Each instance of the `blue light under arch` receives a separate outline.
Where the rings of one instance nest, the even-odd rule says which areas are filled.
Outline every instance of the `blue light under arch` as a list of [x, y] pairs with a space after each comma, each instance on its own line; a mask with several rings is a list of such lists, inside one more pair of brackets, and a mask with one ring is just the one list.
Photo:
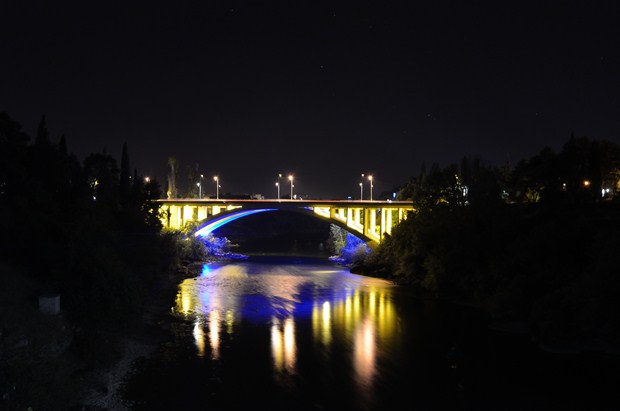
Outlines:
[[237, 219], [250, 215], [263, 212], [272, 211], [278, 210], [274, 208], [270, 208], [268, 209], [257, 209], [241, 211], [236, 212], [224, 215], [220, 218], [211, 221], [196, 232], [195, 236], [205, 237], [211, 234], [216, 229]]

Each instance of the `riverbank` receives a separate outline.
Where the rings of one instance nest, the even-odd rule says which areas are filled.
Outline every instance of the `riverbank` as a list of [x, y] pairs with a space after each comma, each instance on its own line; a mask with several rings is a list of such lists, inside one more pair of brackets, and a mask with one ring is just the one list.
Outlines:
[[138, 359], [147, 357], [153, 353], [161, 343], [165, 342], [168, 337], [167, 328], [168, 322], [167, 317], [176, 295], [178, 284], [185, 279], [194, 275], [202, 264], [215, 261], [215, 258], [206, 261], [186, 263], [157, 284], [151, 292], [148, 304], [143, 307], [142, 316], [137, 326], [132, 329], [130, 333], [118, 337], [117, 341], [119, 353], [119, 357], [110, 367], [92, 371], [88, 377], [91, 381], [89, 389], [84, 393], [80, 402], [82, 411], [114, 410], [123, 411], [129, 410], [122, 397], [122, 384]]
[[110, 367], [93, 371], [89, 377], [91, 381], [90, 388], [85, 392], [80, 401], [82, 411], [100, 411], [104, 410], [127, 411], [131, 409], [125, 402], [122, 394], [123, 384], [134, 368], [135, 362], [142, 358], [147, 358], [155, 352], [161, 344], [169, 339], [170, 310], [175, 300], [179, 285], [183, 280], [198, 275], [203, 265], [207, 263], [223, 262], [248, 258], [242, 255], [232, 254], [208, 258], [209, 260], [189, 262], [180, 267], [157, 285], [144, 309], [139, 325], [129, 333], [118, 338], [119, 357]]

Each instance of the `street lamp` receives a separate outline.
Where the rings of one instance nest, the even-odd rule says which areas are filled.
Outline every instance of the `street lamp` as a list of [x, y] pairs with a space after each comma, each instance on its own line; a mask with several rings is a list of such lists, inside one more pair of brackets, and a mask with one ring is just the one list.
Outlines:
[[280, 179], [282, 178], [282, 174], [279, 173], [278, 176], [278, 180], [275, 184], [277, 188], [277, 196], [278, 202], [280, 199]]
[[293, 175], [289, 175], [288, 178], [290, 181], [290, 198], [292, 201], [293, 197], [293, 189], [294, 185], [293, 182], [294, 178]]
[[198, 183], [199, 189], [199, 199], [201, 199], [201, 194], [202, 180], [204, 176], [202, 173], [200, 176], [200, 182]]
[[370, 182], [370, 201], [372, 201], [372, 197], [373, 181], [373, 176], [371, 175], [369, 175], [368, 178]]
[[213, 178], [216, 183], [216, 199], [219, 200], [219, 180], [218, 176], [214, 176], [214, 178]]
[[365, 174], [362, 173], [361, 175], [362, 181], [360, 183], [360, 201], [364, 200], [363, 199], [363, 182]]

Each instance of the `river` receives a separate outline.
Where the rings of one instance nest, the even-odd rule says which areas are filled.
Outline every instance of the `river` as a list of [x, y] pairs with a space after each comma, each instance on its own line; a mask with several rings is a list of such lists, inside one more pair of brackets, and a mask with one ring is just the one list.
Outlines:
[[261, 255], [238, 262], [222, 264], [205, 264], [195, 276], [181, 282], [176, 300], [171, 305], [171, 340], [163, 345], [153, 357], [138, 364], [134, 375], [126, 384], [126, 397], [136, 410], [252, 409], [271, 410], [490, 410], [618, 409], [617, 378], [608, 378], [616, 365], [597, 354], [571, 356], [542, 352], [526, 338], [490, 330], [485, 315], [471, 307], [417, 300], [408, 290], [385, 280], [356, 275], [324, 258], [313, 257]]

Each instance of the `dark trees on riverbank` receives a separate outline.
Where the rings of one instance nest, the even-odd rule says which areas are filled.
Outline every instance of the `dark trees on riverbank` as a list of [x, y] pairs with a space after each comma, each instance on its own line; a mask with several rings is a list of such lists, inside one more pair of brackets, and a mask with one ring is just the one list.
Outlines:
[[620, 165], [620, 150], [616, 144], [572, 137], [558, 154], [546, 148], [534, 157], [519, 162], [514, 169], [485, 166], [478, 161], [464, 160], [460, 166], [454, 165], [441, 169], [436, 165], [406, 186], [400, 193], [401, 199], [410, 198], [418, 210], [395, 229], [366, 261], [360, 272], [384, 276], [415, 287], [421, 295], [469, 300], [484, 305], [496, 318], [528, 320], [534, 334], [545, 343], [565, 342], [587, 344], [600, 344], [606, 348], [620, 346], [620, 322], [615, 314], [620, 311], [617, 293], [620, 288], [616, 251], [620, 245], [620, 204], [617, 200]]
[[140, 287], [131, 282], [149, 282], [161, 268], [149, 266], [149, 259], [142, 256], [152, 247], [157, 248], [157, 236], [161, 228], [157, 205], [152, 201], [161, 195], [157, 181], [144, 182], [136, 173], [130, 174], [127, 147], [123, 147], [123, 167], [119, 170], [115, 159], [107, 153], [94, 153], [86, 157], [82, 163], [73, 155], [68, 153], [67, 142], [63, 136], [58, 144], [51, 141], [44, 118], [39, 125], [37, 135], [32, 145], [17, 123], [4, 113], [0, 115], [0, 142], [3, 159], [0, 172], [2, 225], [0, 230], [5, 246], [0, 252], [2, 259], [26, 267], [47, 291], [62, 293], [64, 305], [72, 317], [82, 325], [107, 323], [111, 325], [130, 317], [115, 312], [129, 310]]
[[[16, 284], [3, 290], [10, 293], [19, 284], [30, 284], [22, 299], [10, 299], [1, 292], [2, 329], [1, 336], [10, 335], [18, 336], [27, 343], [21, 351], [2, 346], [16, 354], [11, 358], [2, 358], [0, 381], [27, 383], [18, 376], [51, 372], [28, 360], [37, 356], [29, 342], [37, 338], [41, 331], [30, 325], [37, 324], [36, 302], [39, 295], [49, 293], [61, 294], [61, 318], [69, 322], [65, 332], [72, 341], [69, 351], [90, 366], [100, 367], [114, 357], [114, 336], [129, 329], [139, 321], [139, 308], [145, 304], [158, 281], [175, 269], [178, 258], [174, 239], [161, 233], [161, 224], [158, 217], [159, 207], [153, 200], [161, 196], [159, 185], [155, 180], [145, 181], [136, 170], [130, 171], [128, 149], [124, 146], [120, 170], [115, 159], [107, 153], [92, 153], [81, 162], [69, 152], [66, 138], [62, 136], [57, 143], [52, 141], [43, 117], [34, 140], [21, 131], [21, 126], [5, 113], [0, 113], [0, 227], [3, 284]], [[16, 388], [21, 394], [5, 392], [6, 386], [0, 386], [0, 395], [31, 399], [21, 407], [42, 405], [36, 402], [50, 400], [52, 392], [47, 397], [41, 387], [21, 385]], [[14, 322], [16, 312], [32, 313], [27, 321]], [[8, 338], [0, 343], [12, 344]]]

